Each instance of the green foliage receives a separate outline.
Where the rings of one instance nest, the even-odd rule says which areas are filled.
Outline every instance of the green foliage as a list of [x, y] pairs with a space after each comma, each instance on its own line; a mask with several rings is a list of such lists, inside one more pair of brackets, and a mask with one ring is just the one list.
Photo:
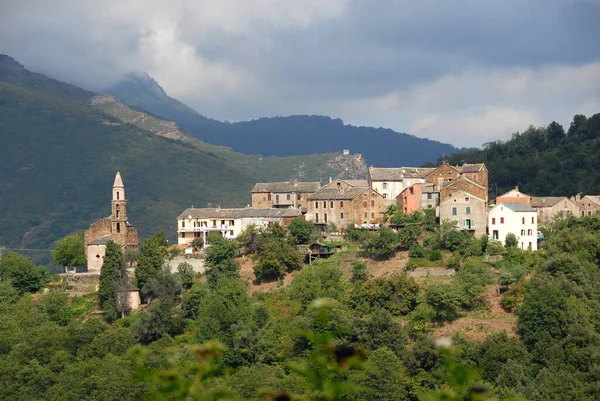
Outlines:
[[458, 312], [457, 308], [460, 304], [461, 300], [461, 295], [454, 286], [445, 284], [443, 285], [437, 285], [428, 287], [425, 292], [425, 298], [427, 303], [435, 312], [435, 320], [440, 322], [447, 321], [452, 321], [458, 317]]
[[191, 245], [195, 250], [197, 252], [201, 250], [203, 248], [204, 244], [204, 239], [201, 237], [197, 237], [192, 240]]
[[40, 298], [39, 303], [40, 308], [49, 318], [60, 326], [66, 326], [70, 323], [74, 316], [74, 312], [71, 308], [69, 295], [65, 292], [59, 291], [49, 291]]
[[205, 265], [211, 269], [208, 276], [208, 284], [213, 288], [220, 280], [230, 278], [239, 278], [240, 266], [238, 262], [233, 259], [237, 254], [237, 246], [235, 242], [226, 239], [220, 236], [212, 236], [209, 240], [211, 246], [206, 250]]
[[241, 247], [246, 253], [250, 253], [257, 254], [260, 249], [260, 230], [254, 225], [250, 225], [245, 229], [238, 235], [237, 240]]
[[504, 245], [506, 248], [513, 249], [518, 247], [518, 241], [515, 234], [511, 233], [508, 233], [505, 238], [505, 243]]
[[421, 228], [415, 224], [407, 225], [399, 229], [397, 233], [397, 239], [399, 246], [403, 249], [410, 249], [418, 243], [418, 239], [421, 234]]
[[288, 226], [290, 233], [297, 243], [302, 244], [308, 244], [312, 237], [314, 230], [314, 225], [311, 221], [306, 221], [303, 219], [294, 219]]
[[144, 298], [150, 302], [157, 299], [176, 301], [179, 297], [182, 291], [182, 285], [180, 277], [178, 274], [171, 274], [170, 269], [167, 267], [162, 270], [159, 274], [147, 281], [145, 285], [142, 287], [141, 292]]
[[379, 229], [378, 233], [365, 242], [364, 247], [364, 251], [373, 258], [383, 259], [387, 259], [393, 256], [396, 252], [398, 240], [397, 236], [389, 227], [381, 225]]
[[323, 261], [316, 261], [313, 265], [306, 268], [296, 274], [293, 281], [289, 286], [290, 297], [299, 301], [305, 307], [309, 305], [313, 300], [326, 297], [341, 300], [344, 295], [344, 284], [341, 278], [342, 274], [341, 270], [336, 266]]
[[286, 236], [285, 230], [278, 226], [274, 226], [262, 231], [260, 238], [260, 250], [258, 256], [258, 261], [254, 268], [255, 277], [259, 280], [266, 280], [280, 278], [287, 272], [299, 268], [302, 263], [302, 256], [290, 240]]
[[184, 262], [179, 264], [177, 269], [181, 284], [184, 289], [190, 289], [193, 284], [193, 280], [196, 275], [192, 265], [188, 263]]
[[417, 304], [417, 298], [419, 294], [419, 288], [415, 281], [405, 274], [401, 275], [393, 275], [389, 277], [381, 277], [368, 280], [361, 285], [354, 288], [351, 293], [349, 302], [351, 306], [364, 313], [368, 313], [378, 309], [384, 309], [397, 316], [407, 314], [415, 308]]
[[443, 256], [440, 250], [434, 249], [429, 253], [428, 257], [430, 261], [439, 261], [443, 260]]
[[481, 301], [478, 299], [485, 293], [485, 286], [492, 283], [492, 277], [489, 265], [488, 265], [479, 258], [467, 258], [462, 266], [457, 272], [455, 276], [455, 281], [462, 294], [462, 300], [464, 305], [468, 308], [473, 308], [481, 305]]
[[137, 266], [135, 270], [135, 276], [137, 280], [137, 284], [139, 288], [143, 288], [147, 281], [160, 274], [163, 269], [165, 259], [167, 255], [167, 242], [163, 232], [162, 231], [151, 237], [146, 239], [141, 242], [141, 250], [137, 260]]
[[368, 355], [368, 364], [366, 369], [358, 372], [354, 375], [353, 379], [356, 383], [358, 388], [355, 393], [350, 395], [350, 399], [361, 400], [388, 401], [394, 401], [407, 399], [407, 385], [404, 375], [404, 368], [397, 354], [384, 347], [375, 350]]
[[414, 332], [425, 332], [429, 329], [431, 321], [432, 323], [436, 316], [436, 312], [429, 304], [425, 303], [420, 303], [408, 316], [410, 322], [409, 325], [409, 329]]
[[363, 244], [367, 242], [373, 235], [369, 231], [365, 229], [356, 227], [354, 223], [350, 223], [347, 227], [344, 237], [349, 242], [357, 244]]
[[86, 264], [86, 259], [84, 237], [83, 231], [78, 233], [69, 234], [56, 242], [56, 247], [52, 252], [53, 263], [59, 265], [67, 267], [68, 266], [82, 266]]
[[418, 245], [413, 245], [410, 249], [408, 253], [409, 258], [423, 258], [425, 255], [425, 250], [422, 246]]
[[200, 305], [203, 301], [204, 297], [208, 294], [209, 290], [208, 286], [203, 283], [196, 283], [187, 291], [182, 301], [181, 308], [184, 317], [191, 319], [196, 319], [198, 316]]
[[9, 281], [16, 290], [21, 294], [28, 292], [38, 292], [49, 280], [49, 276], [45, 267], [35, 265], [32, 260], [24, 256], [14, 252], [7, 251], [3, 253], [0, 263], [0, 279]]
[[106, 242], [106, 249], [99, 280], [99, 299], [100, 307], [104, 310], [107, 321], [113, 321], [117, 319], [117, 283], [121, 272], [125, 270], [125, 264], [121, 247], [113, 241]]
[[350, 334], [353, 343], [364, 346], [370, 350], [375, 350], [381, 347], [386, 347], [400, 357], [403, 353], [408, 341], [408, 336], [401, 324], [394, 320], [390, 312], [383, 309], [376, 309], [370, 317], [365, 317], [357, 318], [354, 322]]
[[351, 281], [355, 283], [358, 282], [363, 282], [368, 279], [370, 275], [367, 268], [366, 264], [357, 260], [351, 260]]
[[514, 283], [519, 281], [529, 273], [529, 269], [527, 266], [520, 264], [503, 264], [500, 270], [500, 279], [499, 284], [505, 286], [509, 286]]

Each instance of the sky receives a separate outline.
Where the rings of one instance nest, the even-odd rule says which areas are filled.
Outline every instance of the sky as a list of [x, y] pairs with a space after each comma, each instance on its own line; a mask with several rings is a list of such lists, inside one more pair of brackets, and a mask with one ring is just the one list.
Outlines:
[[509, 139], [512, 132], [525, 130], [529, 125], [544, 126], [555, 120], [567, 128], [574, 114], [592, 115], [600, 110], [600, 0], [167, 0], [52, 0], [0, 0], [0, 52], [12, 56], [31, 70], [99, 92], [118, 81], [126, 73], [145, 70], [173, 97], [181, 100], [204, 115], [222, 120], [235, 121], [280, 115], [319, 114], [343, 119], [348, 124], [388, 128], [461, 146], [479, 146], [488, 141]]

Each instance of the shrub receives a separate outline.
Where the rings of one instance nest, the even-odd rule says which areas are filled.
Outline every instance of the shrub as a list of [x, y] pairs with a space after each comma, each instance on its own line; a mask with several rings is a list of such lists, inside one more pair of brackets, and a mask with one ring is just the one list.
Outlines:
[[416, 282], [405, 274], [400, 275], [394, 275], [388, 278], [382, 277], [369, 280], [353, 290], [350, 297], [350, 303], [354, 308], [366, 313], [368, 313], [376, 309], [385, 309], [394, 315], [406, 315], [416, 307], [419, 293], [419, 287]]
[[430, 261], [439, 261], [443, 259], [443, 256], [440, 250], [435, 249], [430, 252], [428, 257]]
[[415, 310], [408, 315], [409, 322], [409, 326], [410, 331], [417, 332], [425, 332], [429, 328], [430, 324], [436, 317], [436, 312], [429, 304], [425, 303], [420, 303], [415, 309]]
[[467, 258], [464, 264], [458, 271], [455, 277], [456, 282], [462, 294], [463, 304], [467, 307], [473, 308], [479, 303], [478, 297], [485, 292], [485, 286], [492, 283], [492, 278], [489, 266], [481, 260], [476, 258]]
[[457, 308], [460, 303], [460, 296], [457, 290], [453, 285], [444, 284], [429, 287], [427, 288], [425, 297], [428, 305], [434, 310], [435, 314], [434, 320], [441, 322], [454, 320], [458, 317]]
[[524, 298], [525, 285], [526, 283], [524, 279], [521, 279], [510, 287], [508, 291], [504, 292], [501, 296], [500, 304], [505, 311], [510, 312], [514, 312], [523, 304]]
[[369, 277], [369, 273], [366, 264], [362, 262], [356, 260], [352, 260], [351, 263], [352, 267], [351, 268], [351, 275], [352, 273], [351, 282], [362, 282], [366, 281]]
[[425, 255], [425, 250], [422, 246], [418, 245], [413, 245], [410, 249], [408, 253], [409, 258], [423, 258]]
[[505, 238], [505, 247], [510, 249], [511, 248], [517, 248], [518, 246], [518, 241], [515, 234], [511, 233], [508, 233]]
[[294, 219], [288, 226], [290, 233], [295, 239], [297, 243], [302, 244], [308, 244], [310, 241], [314, 232], [314, 225], [312, 222], [301, 219]]
[[395, 254], [397, 247], [397, 236], [389, 227], [381, 226], [377, 234], [365, 242], [364, 247], [365, 252], [371, 256], [371, 257], [385, 259], [391, 258]]
[[193, 279], [195, 275], [194, 269], [189, 263], [183, 262], [178, 265], [178, 274], [183, 288], [188, 289], [193, 285]]

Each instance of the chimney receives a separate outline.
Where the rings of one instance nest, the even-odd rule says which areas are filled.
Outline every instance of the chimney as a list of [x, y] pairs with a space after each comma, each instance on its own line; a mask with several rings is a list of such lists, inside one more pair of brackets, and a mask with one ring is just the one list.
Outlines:
[[579, 202], [581, 199], [581, 192], [580, 192], [576, 194], [576, 202]]
[[332, 177], [329, 177], [329, 183], [332, 183]]
[[518, 185], [516, 186], [515, 187], [515, 191], [517, 191], [518, 193], [519, 189]]

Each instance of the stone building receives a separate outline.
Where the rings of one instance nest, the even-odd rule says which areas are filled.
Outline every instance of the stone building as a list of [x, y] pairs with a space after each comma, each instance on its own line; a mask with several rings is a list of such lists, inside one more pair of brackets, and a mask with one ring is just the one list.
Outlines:
[[488, 194], [487, 187], [481, 185], [477, 182], [470, 179], [464, 176], [458, 176], [455, 180], [445, 183], [440, 190], [440, 201], [446, 200], [454, 196], [454, 194], [460, 191], [468, 193], [480, 199], [484, 200], [487, 205], [488, 199]]
[[449, 183], [456, 181], [460, 176], [478, 184], [486, 189], [486, 194], [485, 198], [487, 202], [488, 174], [488, 170], [484, 163], [470, 164], [464, 164], [460, 166], [453, 166], [445, 162], [436, 168], [431, 170], [425, 177], [425, 182], [436, 185], [438, 189], [441, 188]]
[[386, 202], [381, 194], [369, 187], [355, 187], [349, 186], [345, 188], [342, 183], [337, 183], [332, 187], [322, 187], [308, 198], [306, 220], [311, 221], [316, 225], [318, 231], [322, 232], [326, 231], [329, 224], [335, 224], [339, 229], [343, 230], [349, 223], [362, 224], [380, 224], [384, 222], [384, 214], [386, 210]]
[[578, 200], [579, 212], [581, 216], [591, 216], [600, 212], [600, 196], [587, 195], [582, 198]]
[[252, 203], [252, 208], [294, 208], [306, 211], [306, 199], [322, 186], [319, 182], [305, 182], [293, 181], [289, 182], [257, 183], [251, 191]]
[[124, 185], [119, 171], [117, 172], [114, 182], [112, 192], [111, 215], [94, 222], [89, 229], [85, 231], [84, 237], [87, 260], [87, 272], [100, 272], [103, 262], [107, 242], [111, 240], [120, 245], [124, 252], [127, 250], [138, 250], [138, 230], [129, 224], [127, 216], [127, 203]]
[[472, 232], [476, 238], [486, 234], [487, 216], [487, 202], [484, 200], [464, 191], [459, 190], [454, 192], [451, 197], [448, 197], [440, 201], [439, 212], [440, 223], [446, 220], [456, 221], [458, 229]]
[[548, 224], [552, 223], [557, 215], [566, 217], [567, 215], [578, 216], [580, 211], [578, 204], [572, 200], [566, 197], [531, 197], [530, 206], [535, 209], [536, 209], [538, 217], [538, 224]]

